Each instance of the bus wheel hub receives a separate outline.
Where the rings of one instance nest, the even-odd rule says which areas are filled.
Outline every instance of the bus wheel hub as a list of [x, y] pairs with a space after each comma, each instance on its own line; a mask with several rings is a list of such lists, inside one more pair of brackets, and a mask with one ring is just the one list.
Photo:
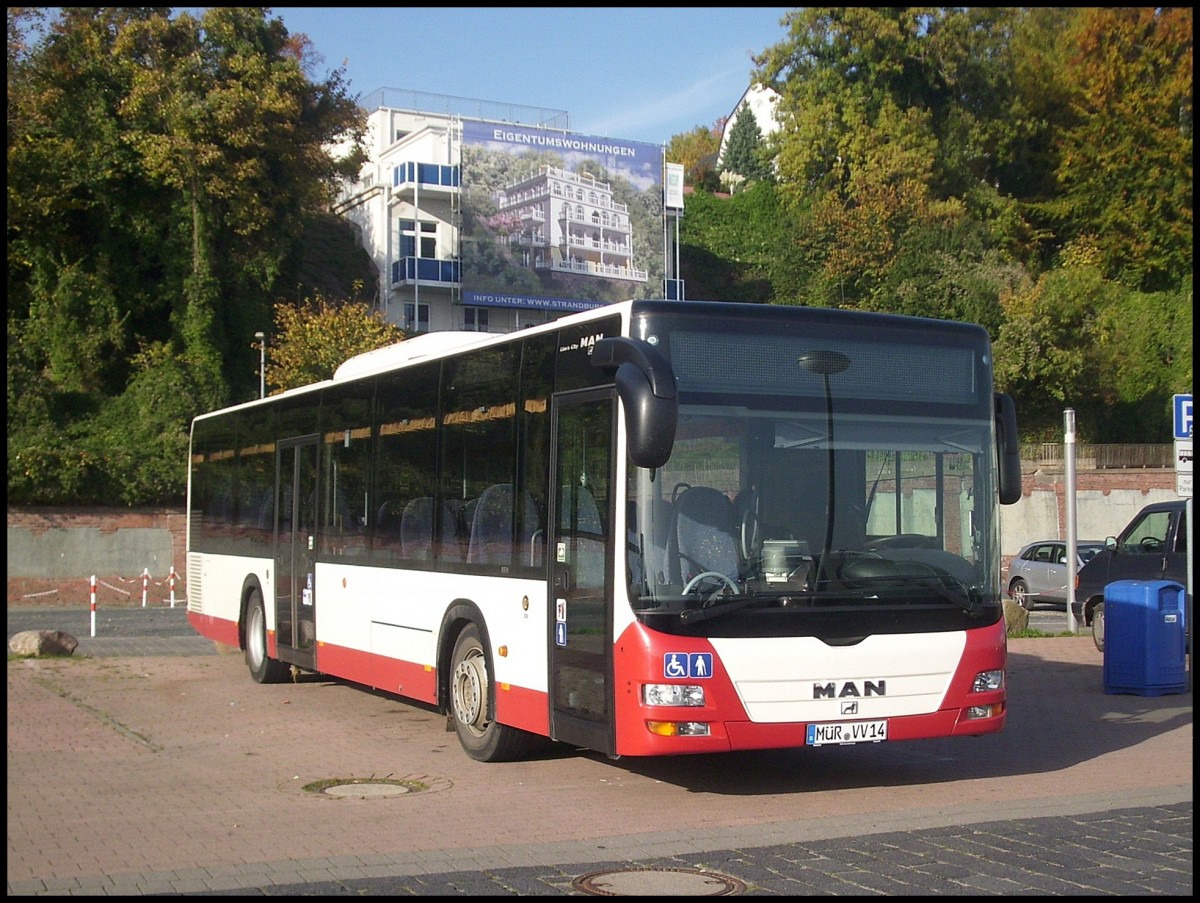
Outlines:
[[456, 717], [461, 723], [476, 726], [482, 726], [484, 701], [484, 683], [477, 667], [472, 660], [460, 662], [454, 673], [455, 688], [453, 695], [453, 701]]

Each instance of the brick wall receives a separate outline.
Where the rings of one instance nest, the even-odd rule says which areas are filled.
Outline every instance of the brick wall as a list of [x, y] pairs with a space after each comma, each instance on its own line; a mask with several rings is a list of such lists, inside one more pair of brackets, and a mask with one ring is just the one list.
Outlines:
[[9, 606], [36, 605], [90, 605], [90, 576], [97, 577], [97, 605], [141, 605], [143, 571], [149, 570], [147, 604], [169, 601], [171, 568], [176, 571], [175, 591], [177, 604], [186, 599], [186, 517], [183, 509], [62, 508], [9, 508], [7, 514], [7, 600]]

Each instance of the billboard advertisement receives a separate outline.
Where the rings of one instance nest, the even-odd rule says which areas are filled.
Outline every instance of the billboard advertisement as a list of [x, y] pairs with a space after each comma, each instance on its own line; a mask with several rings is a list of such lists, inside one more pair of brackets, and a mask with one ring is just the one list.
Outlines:
[[463, 122], [461, 169], [461, 272], [463, 304], [568, 311], [582, 310], [632, 298], [660, 297], [663, 283], [663, 224], [662, 147], [653, 144], [587, 136], [563, 131], [469, 120]]

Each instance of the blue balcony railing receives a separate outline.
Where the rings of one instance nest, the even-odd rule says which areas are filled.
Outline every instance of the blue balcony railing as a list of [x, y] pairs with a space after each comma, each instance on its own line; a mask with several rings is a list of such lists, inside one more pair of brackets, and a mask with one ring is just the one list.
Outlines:
[[427, 258], [405, 257], [392, 263], [392, 283], [419, 281], [429, 283], [457, 283], [461, 281], [461, 266], [458, 260], [440, 260]]
[[393, 166], [393, 187], [409, 184], [455, 188], [460, 187], [460, 172], [458, 166], [444, 165], [408, 161]]

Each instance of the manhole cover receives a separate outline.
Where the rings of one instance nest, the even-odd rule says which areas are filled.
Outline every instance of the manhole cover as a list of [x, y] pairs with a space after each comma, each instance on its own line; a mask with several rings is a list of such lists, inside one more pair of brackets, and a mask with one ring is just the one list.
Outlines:
[[280, 785], [280, 789], [290, 792], [298, 791], [319, 796], [346, 799], [384, 799], [407, 795], [413, 795], [450, 788], [452, 784], [449, 780], [436, 776], [410, 774], [400, 778], [389, 775], [377, 776], [324, 778], [301, 784], [301, 779], [298, 775]]
[[324, 794], [336, 797], [365, 798], [382, 798], [405, 794], [410, 792], [410, 787], [403, 784], [395, 783], [362, 782], [360, 783], [349, 783], [335, 784], [323, 789]]
[[746, 889], [745, 883], [731, 876], [703, 870], [679, 868], [631, 868], [590, 873], [575, 879], [572, 884], [576, 889], [588, 894], [606, 896], [676, 895], [684, 896], [714, 896], [743, 894]]

